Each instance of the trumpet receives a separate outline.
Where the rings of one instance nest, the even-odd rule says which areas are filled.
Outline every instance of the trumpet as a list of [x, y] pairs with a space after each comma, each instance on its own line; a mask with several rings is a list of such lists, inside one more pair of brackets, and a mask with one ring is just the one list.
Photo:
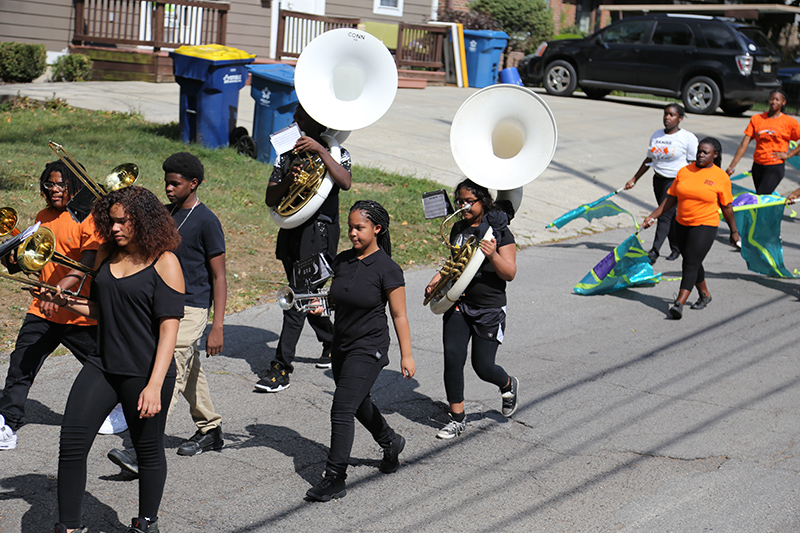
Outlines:
[[58, 287], [30, 279], [26, 276], [39, 272], [50, 261], [85, 273], [76, 291], [62, 290], [64, 294], [72, 296], [79, 296], [88, 275], [94, 276], [95, 272], [86, 266], [55, 251], [55, 235], [48, 227], [40, 227], [37, 231], [24, 240], [17, 249], [17, 265], [25, 275], [15, 275], [8, 272], [0, 271], [0, 277], [21, 283], [57, 292]]
[[131, 163], [125, 163], [114, 168], [111, 173], [107, 175], [102, 184], [96, 183], [86, 172], [66, 151], [60, 144], [50, 141], [48, 144], [51, 149], [78, 178], [84, 185], [84, 189], [75, 193], [68, 203], [66, 208], [77, 222], [81, 222], [88, 216], [91, 211], [94, 201], [115, 190], [133, 185], [138, 177], [139, 173], [138, 165]]
[[280, 309], [287, 310], [293, 308], [302, 313], [307, 313], [318, 308], [322, 308], [322, 312], [320, 316], [326, 317], [330, 316], [330, 311], [328, 297], [328, 289], [323, 289], [317, 293], [296, 294], [289, 286], [280, 288], [276, 296]]

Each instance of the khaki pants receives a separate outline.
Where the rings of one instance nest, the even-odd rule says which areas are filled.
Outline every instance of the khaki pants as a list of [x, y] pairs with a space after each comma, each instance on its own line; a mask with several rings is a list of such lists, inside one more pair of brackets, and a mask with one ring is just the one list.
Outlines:
[[221, 417], [214, 410], [206, 377], [201, 365], [198, 343], [203, 334], [207, 324], [209, 311], [206, 309], [186, 306], [184, 310], [184, 316], [180, 321], [174, 356], [177, 369], [177, 375], [168, 413], [171, 415], [176, 404], [179, 394], [183, 395], [189, 403], [191, 416], [200, 431], [204, 434], [220, 425]]

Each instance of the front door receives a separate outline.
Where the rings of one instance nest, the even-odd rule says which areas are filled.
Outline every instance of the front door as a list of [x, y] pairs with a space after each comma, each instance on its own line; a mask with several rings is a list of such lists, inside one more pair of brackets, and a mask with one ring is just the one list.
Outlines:
[[277, 38], [279, 18], [279, 9], [291, 11], [300, 12], [318, 15], [325, 15], [325, 0], [280, 0], [273, 3], [271, 15], [270, 46], [270, 57], [274, 59], [277, 46]]

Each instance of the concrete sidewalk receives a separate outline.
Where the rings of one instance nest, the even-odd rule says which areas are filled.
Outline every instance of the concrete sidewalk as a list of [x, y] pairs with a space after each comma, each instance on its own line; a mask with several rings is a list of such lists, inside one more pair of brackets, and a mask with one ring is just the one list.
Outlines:
[[[547, 224], [565, 212], [619, 188], [635, 173], [645, 156], [650, 134], [661, 126], [662, 103], [628, 98], [608, 98], [598, 101], [582, 97], [558, 98], [536, 90], [554, 112], [558, 126], [558, 147], [552, 163], [540, 177], [525, 187], [523, 203], [511, 227], [522, 244], [534, 244], [632, 224], [630, 218], [618, 217], [596, 221], [591, 225], [578, 221], [560, 230], [544, 230]], [[390, 111], [373, 125], [353, 132], [344, 144], [351, 153], [355, 163], [436, 180], [450, 189], [463, 178], [450, 152], [450, 124], [458, 108], [476, 89], [432, 86], [424, 90], [400, 89]], [[108, 82], [60, 83], [0, 85], [0, 96], [19, 94], [41, 99], [59, 97], [78, 108], [141, 113], [150, 122], [166, 123], [178, 120], [179, 87], [176, 83]], [[747, 124], [747, 117], [687, 115], [682, 126], [700, 137], [711, 135], [722, 140], [725, 165], [729, 162]], [[649, 177], [632, 190], [614, 198], [621, 206], [632, 211], [640, 220], [655, 207]], [[238, 123], [251, 131], [255, 103], [247, 86], [240, 91]], [[796, 173], [791, 169], [780, 190], [792, 191]], [[752, 150], [739, 166], [742, 171], [750, 168]], [[42, 139], [43, 146], [50, 139]]]

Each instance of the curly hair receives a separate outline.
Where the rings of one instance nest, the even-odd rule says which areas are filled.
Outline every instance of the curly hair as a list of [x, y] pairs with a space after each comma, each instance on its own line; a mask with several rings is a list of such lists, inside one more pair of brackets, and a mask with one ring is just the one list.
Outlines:
[[369, 220], [376, 226], [382, 227], [377, 236], [377, 244], [384, 250], [387, 255], [391, 257], [391, 242], [389, 230], [390, 216], [383, 206], [377, 202], [370, 200], [359, 200], [354, 203], [350, 210], [350, 214], [357, 210], [363, 212], [365, 217]]
[[204, 179], [204, 167], [199, 159], [194, 155], [188, 152], [180, 152], [171, 155], [164, 161], [162, 168], [165, 173], [173, 173], [181, 175], [185, 180], [190, 181], [197, 178], [198, 185], [202, 183]]
[[[67, 165], [62, 160], [56, 160], [46, 164], [45, 168], [42, 173], [39, 180], [40, 192], [49, 206], [50, 202], [49, 197], [43, 183], [48, 181], [51, 174], [55, 172], [59, 172], [67, 186], [67, 192], [72, 197], [84, 187], [83, 183]], [[85, 170], [82, 164], [76, 162], [80, 169]]]
[[139, 248], [141, 254], [148, 260], [154, 259], [165, 251], [170, 251], [177, 248], [181, 240], [174, 221], [165, 207], [150, 190], [138, 186], [133, 186], [113, 191], [96, 201], [92, 212], [94, 217], [97, 230], [113, 254], [120, 249], [113, 237], [112, 232], [113, 223], [109, 213], [112, 206], [119, 204], [125, 211], [133, 229], [133, 236]]

